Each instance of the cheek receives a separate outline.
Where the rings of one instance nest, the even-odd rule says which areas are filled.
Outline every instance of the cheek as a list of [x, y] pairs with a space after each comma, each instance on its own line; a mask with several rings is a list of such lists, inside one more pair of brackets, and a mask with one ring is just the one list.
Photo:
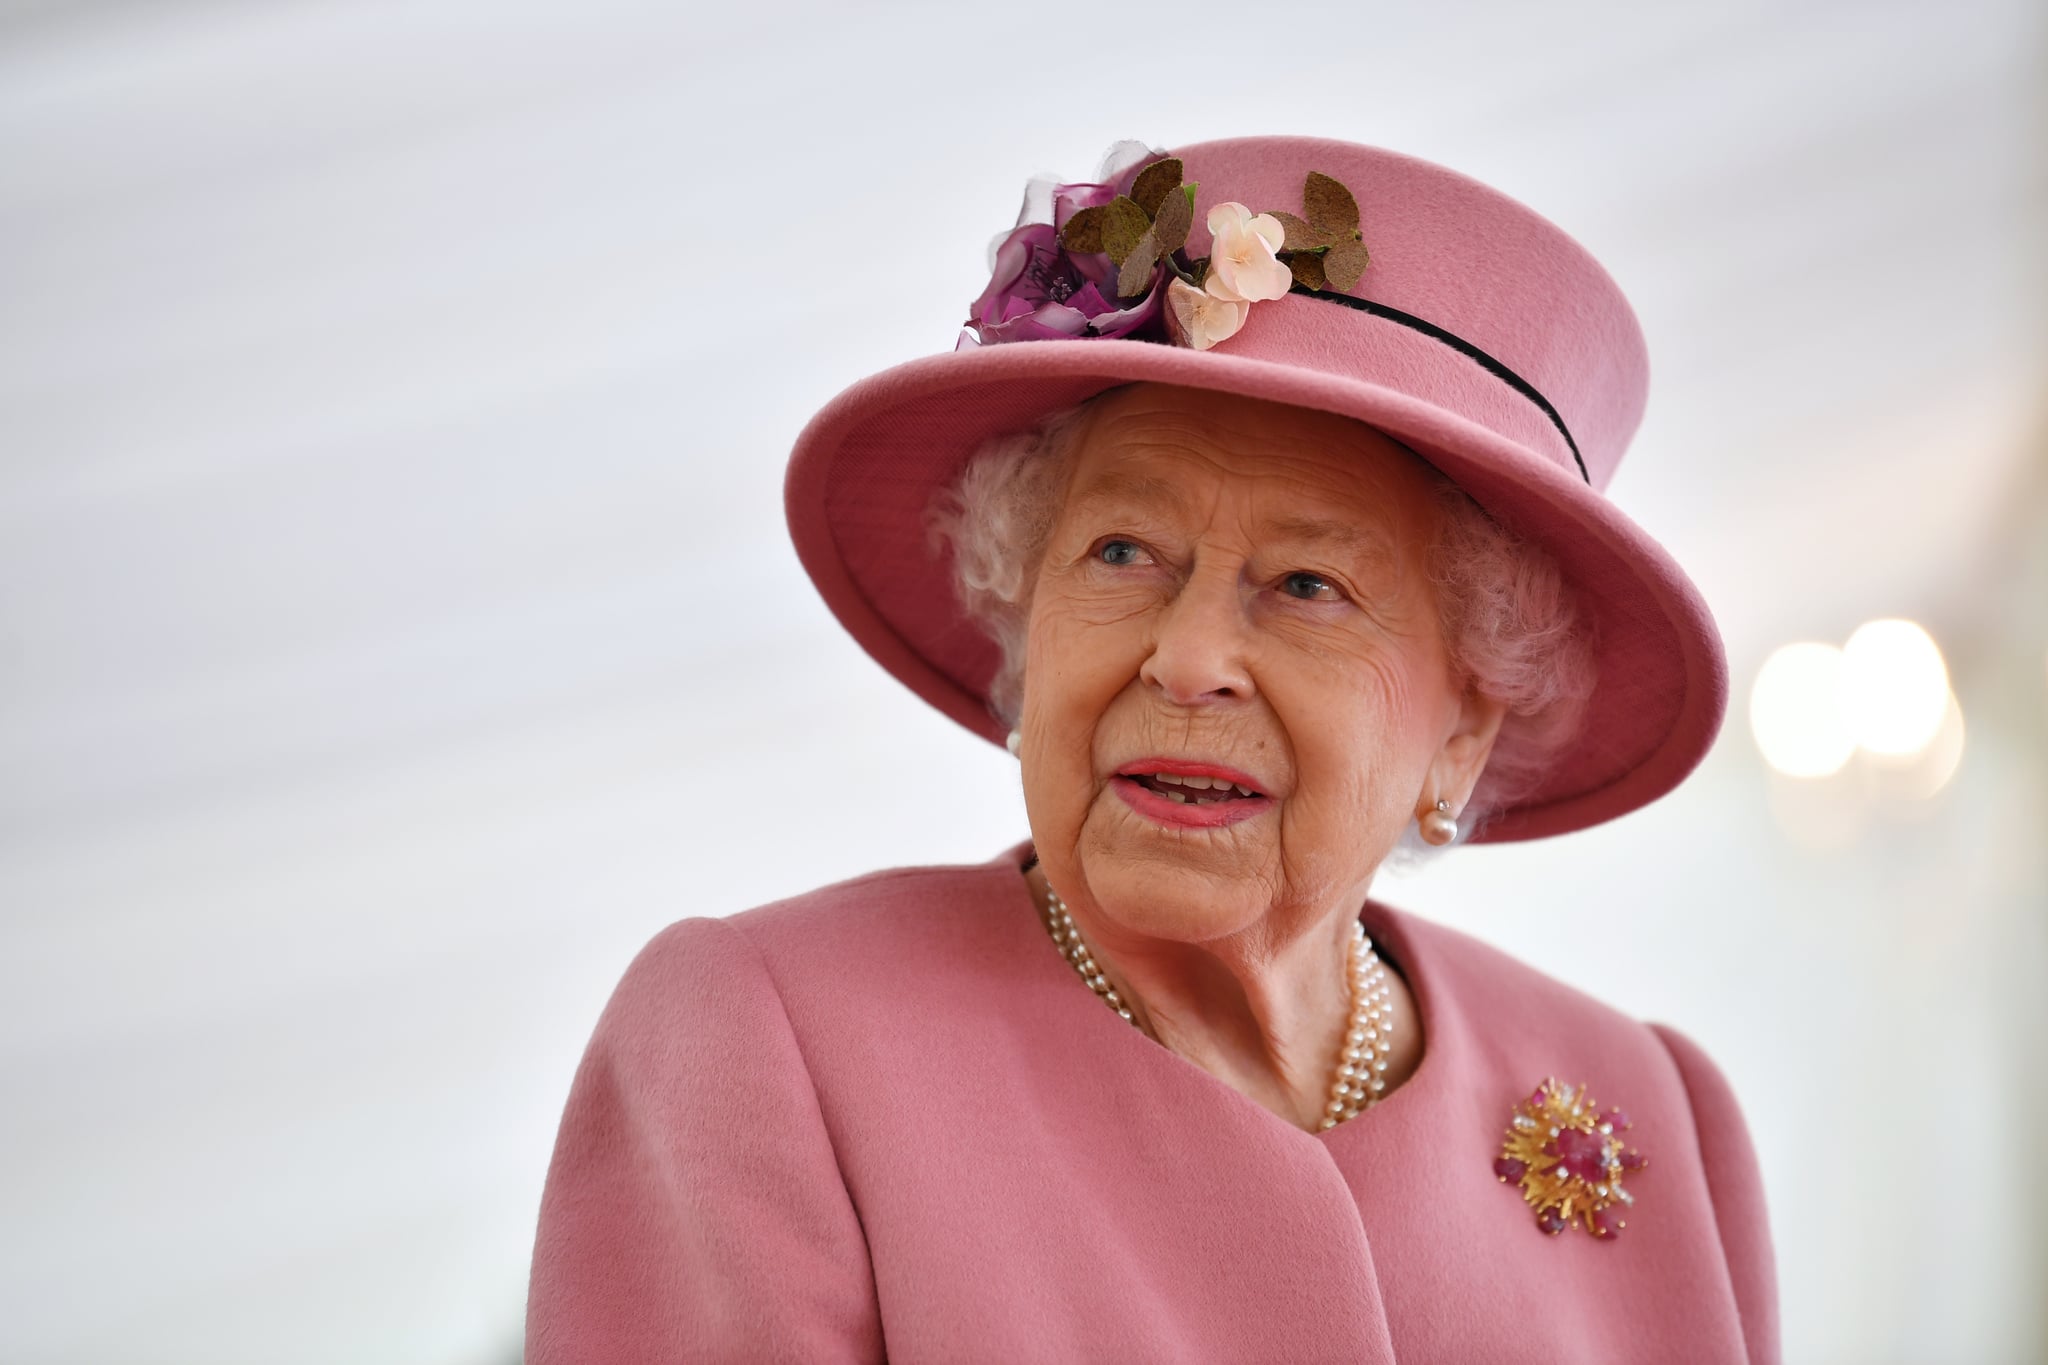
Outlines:
[[1042, 586], [1035, 600], [1027, 635], [1022, 720], [1026, 806], [1049, 819], [1077, 823], [1095, 794], [1094, 750], [1106, 714], [1135, 678], [1144, 658], [1141, 611], [1105, 612], [1100, 601], [1078, 602]]
[[1277, 687], [1270, 692], [1296, 747], [1302, 814], [1355, 829], [1375, 828], [1405, 816], [1427, 764], [1426, 741], [1431, 721], [1431, 672], [1426, 663], [1384, 652], [1348, 652], [1315, 660], [1283, 695]]
[[1140, 660], [1134, 657], [1139, 638], [1134, 611], [1106, 618], [1099, 603], [1043, 589], [1036, 598], [1027, 634], [1024, 685], [1025, 714], [1048, 726], [1071, 727], [1099, 714], [1135, 673]]

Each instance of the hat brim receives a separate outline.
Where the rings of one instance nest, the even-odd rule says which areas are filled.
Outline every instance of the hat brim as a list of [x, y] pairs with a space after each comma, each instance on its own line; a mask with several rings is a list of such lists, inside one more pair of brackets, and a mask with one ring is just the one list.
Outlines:
[[1549, 550], [1591, 621], [1599, 675], [1580, 736], [1536, 791], [1486, 825], [1475, 842], [1524, 841], [1598, 824], [1654, 801], [1679, 784], [1709, 751], [1727, 709], [1729, 672], [1719, 632], [1701, 594], [1660, 545], [1576, 474], [1512, 439], [1406, 392], [1363, 380], [1245, 356], [1137, 341], [1014, 342], [932, 356], [897, 365], [850, 386], [818, 412], [797, 439], [785, 480], [786, 513], [799, 558], [837, 618], [881, 665], [944, 714], [993, 743], [1006, 737], [984, 694], [998, 661], [997, 648], [959, 608], [947, 563], [929, 548], [924, 516], [934, 493], [957, 476], [969, 454], [987, 437], [1030, 427], [1043, 414], [1120, 384], [1147, 381], [1208, 389], [1350, 416], [1398, 440], [1452, 479], [1503, 525]]

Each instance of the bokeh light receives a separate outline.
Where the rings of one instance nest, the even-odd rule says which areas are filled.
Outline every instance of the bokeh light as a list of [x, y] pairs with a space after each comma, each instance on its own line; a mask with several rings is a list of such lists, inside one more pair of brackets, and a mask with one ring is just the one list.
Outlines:
[[1903, 802], [1923, 802], [1939, 793], [1949, 782], [1960, 766], [1965, 746], [1965, 725], [1960, 705], [1952, 692], [1947, 692], [1935, 732], [1927, 743], [1910, 755], [1872, 754], [1872, 767], [1877, 789], [1884, 797]]
[[1876, 755], [1905, 756], [1919, 753], [1935, 739], [1951, 701], [1948, 672], [1939, 647], [1922, 627], [1909, 620], [1895, 618], [1867, 621], [1852, 634], [1841, 653], [1842, 705], [1854, 740]]
[[1857, 739], [1849, 728], [1842, 708], [1843, 650], [1821, 642], [1798, 642], [1779, 647], [1763, 664], [1752, 687], [1749, 718], [1754, 736], [1766, 761], [1779, 772], [1794, 777], [1824, 777], [1840, 770], [1855, 750]]

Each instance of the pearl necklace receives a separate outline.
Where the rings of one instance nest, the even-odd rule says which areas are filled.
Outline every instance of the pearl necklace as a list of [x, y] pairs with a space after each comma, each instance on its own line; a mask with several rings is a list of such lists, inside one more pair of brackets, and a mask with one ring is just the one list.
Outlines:
[[[1360, 922], [1353, 921], [1348, 950], [1352, 1002], [1348, 1025], [1320, 1126], [1324, 1131], [1372, 1106], [1383, 1096], [1393, 1033], [1393, 1006], [1384, 968]], [[1100, 970], [1058, 893], [1048, 885], [1049, 906], [1042, 914], [1051, 937], [1091, 989], [1115, 1012], [1138, 1028], [1132, 1012]]]

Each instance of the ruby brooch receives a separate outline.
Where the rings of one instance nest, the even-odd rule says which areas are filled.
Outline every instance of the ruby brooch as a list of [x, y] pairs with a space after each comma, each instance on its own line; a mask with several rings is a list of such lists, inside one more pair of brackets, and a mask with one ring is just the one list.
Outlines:
[[1618, 1135], [1632, 1127], [1626, 1113], [1618, 1109], [1599, 1110], [1583, 1082], [1577, 1089], [1548, 1078], [1515, 1107], [1494, 1172], [1503, 1183], [1518, 1184], [1542, 1231], [1555, 1236], [1577, 1221], [1597, 1239], [1612, 1240], [1626, 1225], [1625, 1213], [1635, 1200], [1623, 1186], [1623, 1178], [1646, 1167], [1647, 1157], [1621, 1145]]

